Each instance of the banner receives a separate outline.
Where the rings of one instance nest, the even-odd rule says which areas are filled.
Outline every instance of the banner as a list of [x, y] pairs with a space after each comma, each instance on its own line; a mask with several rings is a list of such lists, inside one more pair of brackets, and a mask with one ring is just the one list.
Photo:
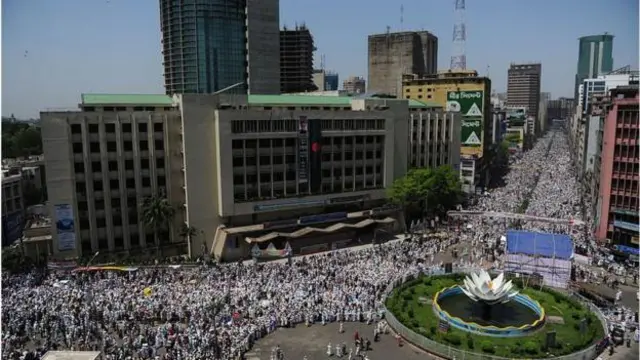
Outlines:
[[306, 116], [300, 116], [299, 122], [298, 137], [298, 180], [299, 184], [305, 184], [308, 182], [309, 178], [308, 174], [309, 170], [309, 145], [308, 120]]
[[447, 93], [446, 111], [460, 113], [462, 117], [461, 122], [461, 156], [482, 157], [484, 134], [483, 128], [484, 114], [484, 91], [480, 90], [474, 90], [470, 91], [451, 91]]
[[76, 244], [75, 226], [72, 206], [68, 204], [55, 204], [56, 229], [58, 240], [58, 251], [64, 251], [75, 250]]
[[287, 242], [284, 249], [277, 249], [273, 243], [269, 243], [268, 248], [263, 250], [255, 243], [251, 250], [251, 256], [254, 258], [282, 257], [285, 257], [292, 254], [292, 249], [289, 243]]

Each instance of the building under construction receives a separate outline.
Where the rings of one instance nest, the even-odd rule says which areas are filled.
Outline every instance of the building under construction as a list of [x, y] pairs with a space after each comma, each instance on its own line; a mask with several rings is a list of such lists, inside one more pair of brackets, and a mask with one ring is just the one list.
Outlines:
[[437, 73], [438, 40], [436, 36], [427, 31], [411, 32], [402, 32], [371, 35], [368, 38], [368, 88], [370, 92], [384, 93], [400, 97], [402, 89], [402, 74], [415, 74], [421, 76]]
[[312, 35], [305, 25], [297, 26], [293, 31], [286, 28], [280, 31], [280, 68], [281, 76], [280, 83], [281, 93], [297, 93], [317, 90], [313, 80], [313, 53], [315, 49]]

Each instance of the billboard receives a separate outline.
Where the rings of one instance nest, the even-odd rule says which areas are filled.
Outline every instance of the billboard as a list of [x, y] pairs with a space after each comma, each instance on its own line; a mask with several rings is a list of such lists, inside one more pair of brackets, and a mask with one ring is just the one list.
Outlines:
[[55, 207], [56, 229], [58, 240], [58, 251], [64, 251], [75, 250], [76, 246], [76, 240], [74, 219], [72, 206], [69, 204], [57, 204]]
[[506, 119], [510, 127], [516, 126], [523, 126], [525, 125], [526, 117], [526, 109], [525, 107], [522, 107], [518, 108], [514, 108], [508, 109], [506, 115]]
[[309, 178], [308, 174], [309, 166], [309, 147], [308, 120], [306, 116], [300, 116], [299, 120], [298, 135], [298, 180], [299, 184], [304, 184], [308, 183]]
[[446, 110], [450, 112], [458, 112], [462, 115], [461, 124], [461, 156], [482, 157], [484, 136], [485, 136], [483, 129], [484, 91], [480, 90], [473, 90], [471, 91], [451, 91], [447, 92]]

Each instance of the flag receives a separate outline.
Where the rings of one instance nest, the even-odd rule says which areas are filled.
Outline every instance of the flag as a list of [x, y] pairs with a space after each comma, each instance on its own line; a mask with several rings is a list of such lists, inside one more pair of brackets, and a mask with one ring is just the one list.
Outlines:
[[143, 293], [145, 297], [147, 297], [151, 296], [152, 293], [152, 289], [149, 287], [147, 287], [143, 289]]

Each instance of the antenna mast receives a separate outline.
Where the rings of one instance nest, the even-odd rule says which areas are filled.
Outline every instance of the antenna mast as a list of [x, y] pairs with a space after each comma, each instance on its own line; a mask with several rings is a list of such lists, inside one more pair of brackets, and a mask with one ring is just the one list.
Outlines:
[[455, 20], [453, 32], [453, 43], [450, 69], [455, 70], [466, 70], [466, 61], [465, 46], [466, 38], [465, 9], [465, 0], [455, 0]]

